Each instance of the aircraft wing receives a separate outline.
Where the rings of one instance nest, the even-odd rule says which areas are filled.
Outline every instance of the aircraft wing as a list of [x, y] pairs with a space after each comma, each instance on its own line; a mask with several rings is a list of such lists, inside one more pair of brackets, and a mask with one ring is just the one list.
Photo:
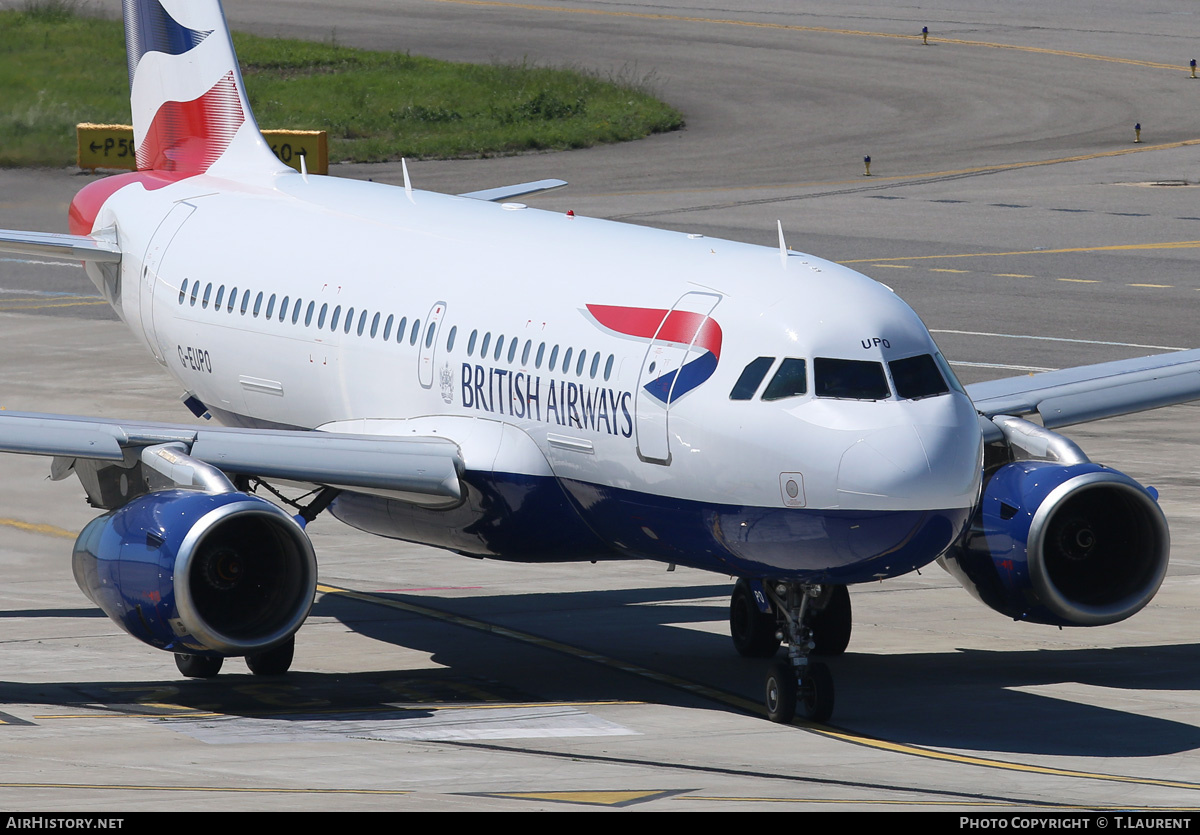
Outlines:
[[50, 456], [66, 459], [126, 460], [126, 452], [163, 444], [182, 444], [192, 458], [205, 462], [228, 473], [403, 494], [439, 503], [460, 501], [462, 461], [458, 446], [448, 439], [436, 437], [392, 437], [281, 430], [204, 427], [133, 421], [115, 421], [60, 415], [0, 412], [0, 451]]
[[72, 260], [104, 262], [119, 262], [121, 258], [121, 250], [115, 241], [106, 240], [97, 236], [85, 236], [54, 233], [42, 233], [0, 229], [0, 252], [6, 252], [25, 255], [62, 258]]
[[[965, 387], [977, 410], [984, 416], [1039, 414], [1044, 425], [1051, 429], [1200, 399], [1200, 349], [1198, 349], [1058, 370], [973, 384]], [[997, 440], [1001, 435], [990, 420], [983, 420], [985, 439]]]
[[459, 194], [460, 197], [466, 197], [493, 202], [509, 200], [519, 197], [528, 196], [560, 188], [569, 184], [565, 181], [560, 179], [545, 179], [536, 181]]

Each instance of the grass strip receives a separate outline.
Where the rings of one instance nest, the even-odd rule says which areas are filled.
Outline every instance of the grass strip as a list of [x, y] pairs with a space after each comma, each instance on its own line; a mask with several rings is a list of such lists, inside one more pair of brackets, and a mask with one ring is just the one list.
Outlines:
[[[371, 162], [408, 158], [473, 158], [545, 150], [561, 150], [636, 139], [684, 126], [682, 114], [652, 96], [650, 80], [627, 71], [605, 79], [586, 71], [539, 67], [529, 63], [481, 65], [451, 63], [407, 54], [358, 50], [340, 45], [233, 33], [251, 105], [263, 128], [315, 129], [328, 131], [331, 161]], [[4, 104], [0, 112], [0, 166], [65, 166], [74, 163], [76, 123], [129, 123], [128, 79], [122, 22], [80, 14], [71, 0], [41, 0], [16, 11], [0, 11], [0, 83]]]

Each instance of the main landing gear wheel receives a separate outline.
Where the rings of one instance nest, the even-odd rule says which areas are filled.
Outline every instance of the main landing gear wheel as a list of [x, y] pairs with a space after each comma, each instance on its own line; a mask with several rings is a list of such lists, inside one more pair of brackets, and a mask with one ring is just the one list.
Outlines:
[[824, 656], [835, 656], [844, 654], [850, 641], [852, 626], [852, 613], [850, 597], [846, 585], [831, 586], [831, 595], [824, 608], [812, 616], [811, 623], [814, 643], [813, 654]]
[[255, 675], [282, 675], [288, 671], [294, 658], [295, 642], [294, 634], [283, 643], [271, 649], [261, 653], [246, 656], [245, 660], [250, 671]]
[[180, 653], [175, 653], [174, 656], [176, 665], [180, 673], [187, 677], [204, 679], [216, 677], [223, 664], [224, 658]]
[[737, 581], [731, 596], [729, 621], [731, 638], [738, 653], [744, 657], [755, 658], [769, 658], [775, 655], [780, 645], [780, 640], [777, 634], [777, 622], [773, 613], [763, 613], [759, 609], [748, 581], [743, 578]]

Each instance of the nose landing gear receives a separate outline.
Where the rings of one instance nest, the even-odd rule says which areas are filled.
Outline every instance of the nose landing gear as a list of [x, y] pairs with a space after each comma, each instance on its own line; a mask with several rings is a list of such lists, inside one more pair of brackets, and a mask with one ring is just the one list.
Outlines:
[[765, 681], [765, 704], [770, 721], [789, 724], [798, 712], [811, 722], [825, 722], [831, 717], [835, 698], [832, 678], [827, 665], [809, 660], [809, 655], [841, 655], [848, 645], [852, 622], [850, 599], [845, 586], [773, 581], [754, 583], [740, 578], [731, 597], [730, 617], [731, 635], [739, 653], [747, 657], [772, 657], [781, 641], [788, 645], [788, 659], [771, 663]]

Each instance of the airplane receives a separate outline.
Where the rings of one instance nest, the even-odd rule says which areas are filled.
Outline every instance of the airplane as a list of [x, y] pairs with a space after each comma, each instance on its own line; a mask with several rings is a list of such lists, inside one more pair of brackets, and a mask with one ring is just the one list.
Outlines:
[[[1015, 619], [1062, 626], [1111, 624], [1135, 614], [1154, 596], [1167, 570], [1170, 532], [1153, 490], [1093, 461], [1056, 428], [1200, 398], [1200, 349], [962, 386], [917, 314], [889, 288], [845, 267], [788, 248], [759, 246], [528, 208], [518, 197], [566, 184], [552, 179], [450, 196], [413, 189], [405, 164], [403, 188], [295, 172], [273, 157], [253, 118], [219, 0], [124, 0], [137, 171], [92, 181], [71, 202], [68, 234], [0, 231], [0, 251], [81, 259], [89, 277], [136, 338], [181, 386], [188, 409], [223, 426], [0, 412], [0, 451], [51, 457], [52, 479], [78, 478], [100, 515], [79, 533], [71, 563], [79, 589], [132, 636], [170, 653], [185, 677], [215, 677], [226, 657], [244, 657], [253, 674], [285, 674], [315, 595], [318, 565], [304, 526], [324, 510], [357, 529], [477, 557], [533, 562], [649, 559], [732, 575], [729, 626], [737, 653], [769, 660], [763, 699], [770, 720], [827, 722], [835, 707], [832, 677], [821, 657], [845, 652], [853, 625], [848, 586], [902, 575], [937, 561], [986, 606]], [[314, 486], [293, 514], [251, 491], [282, 484]]]

